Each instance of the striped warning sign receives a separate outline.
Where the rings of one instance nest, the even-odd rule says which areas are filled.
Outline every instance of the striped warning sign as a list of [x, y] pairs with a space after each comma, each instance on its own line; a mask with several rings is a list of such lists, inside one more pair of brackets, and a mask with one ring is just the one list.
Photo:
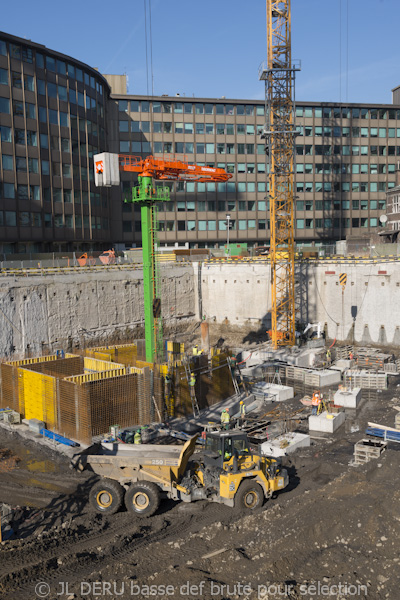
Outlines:
[[346, 285], [347, 279], [347, 275], [346, 273], [343, 273], [339, 274], [339, 280], [340, 284], [343, 288], [344, 289]]

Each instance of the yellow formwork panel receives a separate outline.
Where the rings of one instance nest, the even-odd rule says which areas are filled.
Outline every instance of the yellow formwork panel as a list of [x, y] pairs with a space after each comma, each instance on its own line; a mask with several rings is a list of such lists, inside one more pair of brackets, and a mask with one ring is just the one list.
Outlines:
[[[6, 363], [7, 364], [18, 367], [21, 367], [32, 364], [36, 364], [38, 363], [52, 361], [57, 359], [57, 355], [48, 355], [44, 356], [32, 358], [29, 358], [15, 361], [11, 361]], [[68, 355], [71, 356], [76, 356], [74, 355]]]
[[68, 377], [63, 380], [68, 381], [79, 385], [90, 382], [117, 377], [124, 375], [126, 375], [126, 368], [123, 366], [119, 368], [114, 368], [111, 370], [106, 371], [96, 372]]
[[151, 363], [144, 361], [137, 360], [136, 362], [136, 366], [139, 368], [149, 367], [152, 371], [153, 369], [153, 363]]
[[[56, 381], [54, 377], [31, 371], [22, 368], [18, 368], [19, 378], [23, 380], [20, 386], [20, 408], [23, 402], [24, 411], [26, 419], [37, 419], [45, 422], [47, 428], [52, 429], [57, 426], [56, 395]], [[21, 396], [23, 392], [23, 399]]]
[[85, 372], [96, 372], [113, 370], [125, 367], [123, 364], [116, 363], [114, 362], [101, 360], [96, 358], [84, 357], [84, 368]]

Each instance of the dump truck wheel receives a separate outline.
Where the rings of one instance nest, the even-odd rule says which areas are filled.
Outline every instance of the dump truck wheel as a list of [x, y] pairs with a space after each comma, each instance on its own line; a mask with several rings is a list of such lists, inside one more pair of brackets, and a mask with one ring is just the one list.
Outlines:
[[98, 512], [101, 513], [114, 514], [119, 510], [122, 504], [124, 495], [124, 490], [118, 482], [110, 479], [103, 479], [97, 483], [91, 488], [89, 498], [91, 506]]
[[239, 507], [241, 509], [249, 510], [253, 510], [262, 506], [264, 499], [264, 492], [259, 484], [251, 480], [245, 480], [240, 484], [235, 500], [235, 507]]
[[125, 496], [125, 505], [128, 510], [138, 516], [145, 517], [151, 517], [157, 510], [160, 503], [160, 492], [158, 486], [151, 482], [144, 481], [135, 483], [130, 486]]

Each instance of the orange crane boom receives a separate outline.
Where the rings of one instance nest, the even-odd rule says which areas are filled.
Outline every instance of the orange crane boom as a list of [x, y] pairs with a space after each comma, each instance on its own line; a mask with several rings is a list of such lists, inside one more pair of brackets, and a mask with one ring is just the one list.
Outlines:
[[150, 177], [159, 180], [193, 181], [202, 182], [212, 181], [221, 182], [226, 182], [234, 175], [226, 173], [224, 169], [191, 164], [183, 160], [179, 160], [173, 156], [169, 156], [165, 159], [159, 159], [152, 156], [148, 156], [144, 159], [138, 156], [119, 154], [119, 167], [121, 171], [134, 172], [138, 173], [144, 177]]

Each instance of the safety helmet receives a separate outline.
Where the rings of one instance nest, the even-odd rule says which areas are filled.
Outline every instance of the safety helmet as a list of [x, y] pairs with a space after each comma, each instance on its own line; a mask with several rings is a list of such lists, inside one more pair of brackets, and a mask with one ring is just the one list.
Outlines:
[[137, 431], [137, 433], [141, 433], [141, 428], [138, 428]]
[[240, 404], [244, 404], [244, 401], [242, 400], [241, 399]]
[[194, 372], [191, 372], [191, 376], [194, 376]]

